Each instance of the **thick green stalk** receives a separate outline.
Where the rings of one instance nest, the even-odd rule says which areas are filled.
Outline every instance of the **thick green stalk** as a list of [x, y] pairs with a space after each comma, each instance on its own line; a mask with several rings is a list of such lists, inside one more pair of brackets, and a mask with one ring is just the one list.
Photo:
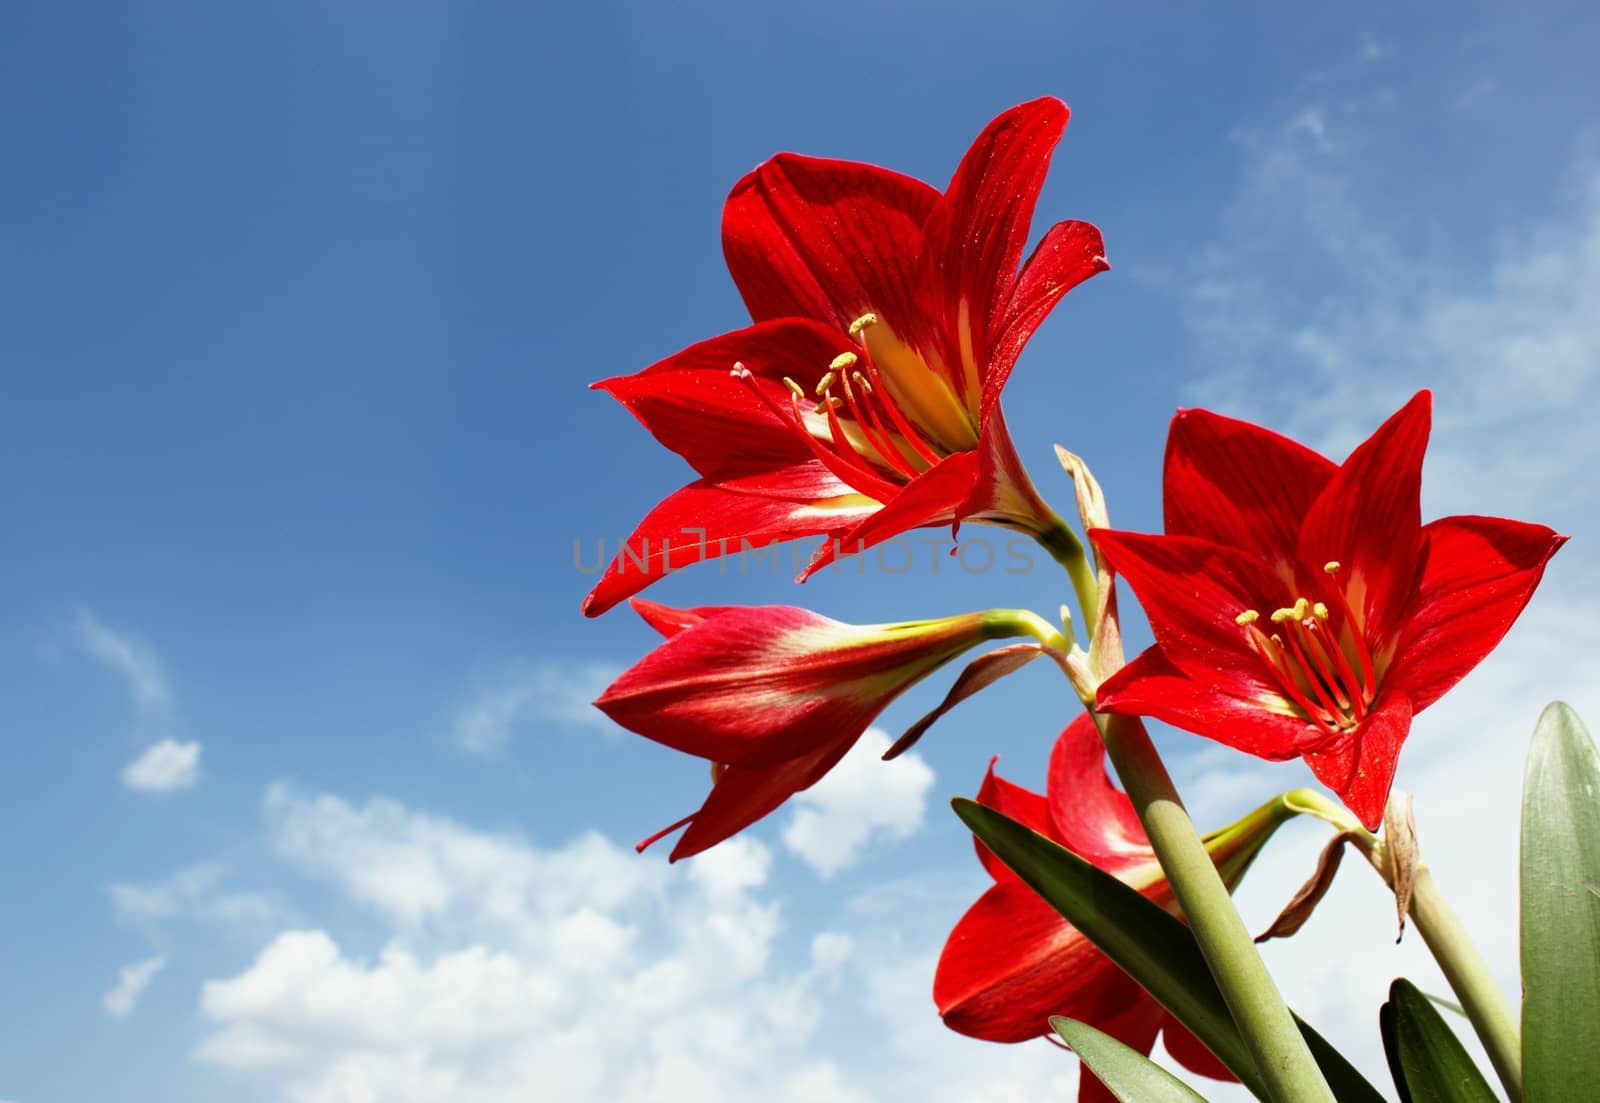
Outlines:
[[1445, 976], [1482, 1043], [1512, 1103], [1519, 1103], [1522, 1097], [1521, 1041], [1519, 1025], [1485, 962], [1425, 866], [1415, 872], [1409, 913]]
[[1169, 882], [1274, 1103], [1334, 1103], [1334, 1097], [1269, 973], [1223, 882], [1185, 810], [1162, 761], [1139, 718], [1097, 713], [1095, 717], [1116, 773], [1134, 805]]
[[1067, 572], [1086, 627], [1086, 638], [1092, 640], [1097, 626], [1099, 586], [1094, 569], [1080, 540], [1065, 522], [1057, 516], [1051, 530], [1041, 534], [1035, 534], [1035, 538]]

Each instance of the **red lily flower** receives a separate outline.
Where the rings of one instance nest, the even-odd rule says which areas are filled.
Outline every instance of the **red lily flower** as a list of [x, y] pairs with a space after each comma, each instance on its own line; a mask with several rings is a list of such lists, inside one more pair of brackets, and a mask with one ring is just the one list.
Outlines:
[[713, 789], [700, 809], [638, 844], [640, 850], [680, 827], [689, 827], [670, 854], [672, 860], [696, 854], [754, 823], [831, 770], [884, 708], [905, 690], [964, 651], [991, 638], [1019, 634], [1001, 611], [900, 624], [853, 626], [793, 606], [713, 607], [680, 610], [635, 598], [633, 607], [668, 639], [608, 687], [595, 704], [620, 725], [653, 740], [712, 762]]
[[[1063, 1014], [1099, 1028], [1146, 1055], [1163, 1029], [1168, 1051], [1189, 1070], [1218, 1079], [1236, 1079], [1193, 1035], [979, 842], [977, 854], [995, 882], [956, 924], [942, 952], [934, 983], [934, 1000], [946, 1024], [960, 1033], [996, 1042], [1017, 1042], [1052, 1034], [1048, 1017]], [[1173, 907], [1173, 895], [1128, 798], [1111, 784], [1104, 769], [1104, 750], [1092, 720], [1083, 715], [1059, 736], [1051, 756], [1044, 796], [997, 777], [993, 759], [976, 799], [1052, 839], [1133, 887], [1163, 907]], [[1259, 818], [1247, 830], [1227, 829], [1206, 837], [1207, 846], [1232, 888], [1279, 821]], [[1080, 1076], [1079, 1101], [1114, 1103], [1114, 1098], [1084, 1065]]]
[[1061, 222], [1051, 228], [1019, 271], [1035, 202], [1069, 111], [1048, 97], [1015, 107], [991, 122], [965, 156], [946, 192], [874, 165], [779, 154], [739, 181], [724, 206], [724, 256], [755, 324], [692, 346], [636, 374], [594, 384], [617, 398], [660, 442], [686, 459], [700, 477], [653, 508], [583, 604], [585, 614], [598, 615], [676, 568], [753, 544], [825, 534], [831, 538], [800, 580], [845, 550], [858, 551], [911, 528], [983, 520], [1042, 535], [1059, 523], [1032, 489], [999, 412], [1000, 393], [1024, 344], [1065, 291], [1107, 267], [1100, 232], [1084, 222]]
[[1196, 410], [1179, 412], [1172, 424], [1165, 460], [1165, 536], [1096, 530], [1091, 534], [1102, 557], [1132, 585], [1149, 620], [1157, 643], [1101, 685], [1096, 702], [1103, 711], [1151, 716], [1267, 759], [1301, 757], [1370, 830], [1378, 827], [1412, 716], [1438, 699], [1491, 651], [1525, 607], [1549, 560], [1566, 538], [1541, 525], [1470, 515], [1420, 523], [1420, 472], [1430, 426], [1431, 395], [1423, 390], [1339, 465], [1290, 440], [1251, 424]]

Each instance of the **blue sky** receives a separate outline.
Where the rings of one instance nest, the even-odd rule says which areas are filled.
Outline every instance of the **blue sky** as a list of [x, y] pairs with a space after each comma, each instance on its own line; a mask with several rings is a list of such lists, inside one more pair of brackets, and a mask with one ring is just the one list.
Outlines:
[[[1139, 13], [1079, 4], [650, 5], [352, 4], [19, 4], [0, 17], [1, 255], [0, 402], [0, 701], [0, 876], [8, 887], [0, 946], [0, 1101], [502, 1099], [558, 1084], [560, 1098], [1010, 1099], [1071, 1092], [1072, 1060], [1043, 1045], [992, 1048], [943, 1033], [926, 995], [941, 937], [984, 883], [944, 798], [973, 790], [993, 752], [1014, 779], [1036, 785], [1065, 708], [1058, 681], [1033, 668], [949, 717], [898, 770], [858, 771], [704, 861], [672, 867], [629, 846], [699, 802], [704, 765], [608, 728], [582, 703], [651, 642], [626, 610], [586, 623], [577, 613], [596, 541], [618, 539], [685, 471], [588, 382], [634, 369], [743, 320], [716, 236], [721, 201], [737, 176], [777, 149], [869, 160], [942, 184], [985, 121], [1014, 102], [1055, 93], [1075, 110], [1037, 216], [1096, 222], [1115, 268], [1070, 294], [1028, 349], [1006, 395], [1013, 433], [1048, 498], [1071, 502], [1048, 449], [1056, 440], [1089, 457], [1122, 527], [1157, 527], [1160, 445], [1173, 407], [1201, 403], [1262, 420], [1339, 455], [1419, 386], [1435, 387], [1439, 414], [1425, 507], [1539, 519], [1575, 536], [1503, 651], [1418, 723], [1399, 783], [1416, 790], [1423, 844], [1511, 987], [1515, 920], [1507, 909], [1517, 764], [1539, 705], [1561, 694], [1600, 717], [1592, 478], [1600, 357], [1600, 162], [1589, 51], [1600, 17], [1580, 4]], [[1052, 570], [969, 577], [919, 545], [917, 569], [893, 578], [845, 570], [796, 589], [783, 577], [686, 571], [653, 595], [680, 604], [783, 601], [866, 622], [1004, 605], [1054, 609], [1066, 590]], [[1383, 897], [1353, 870], [1324, 919], [1273, 957], [1301, 1008], [1378, 1069], [1369, 1002], [1395, 973], [1428, 968], [1411, 944], [1392, 949]], [[1304, 776], [1169, 735], [1178, 780], [1202, 821], [1239, 811]], [[1246, 885], [1246, 904], [1267, 917], [1309, 868], [1316, 837], [1289, 832]], [[936, 679], [888, 714], [892, 730], [944, 691]], [[1371, 934], [1355, 955], [1332, 935]]]

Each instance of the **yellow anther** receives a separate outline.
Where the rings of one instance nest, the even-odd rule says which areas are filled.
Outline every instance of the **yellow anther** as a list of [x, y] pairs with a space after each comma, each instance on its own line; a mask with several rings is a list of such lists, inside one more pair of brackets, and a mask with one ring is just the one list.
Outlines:
[[1301, 596], [1297, 601], [1293, 608], [1294, 619], [1301, 620], [1305, 619], [1311, 608], [1310, 603], [1307, 598]]
[[1292, 607], [1288, 608], [1279, 608], [1270, 614], [1270, 618], [1273, 623], [1282, 623], [1296, 618], [1296, 610]]
[[1341, 565], [1339, 561], [1330, 561], [1324, 564], [1323, 570], [1327, 573], [1332, 574], [1336, 573], [1341, 569]]
[[835, 357], [829, 365], [830, 373], [853, 367], [859, 360], [855, 353], [847, 351]]
[[796, 397], [802, 398], [806, 397], [804, 390], [795, 380], [790, 377], [784, 377], [783, 382], [791, 391]]
[[816, 387], [816, 394], [820, 396], [826, 393], [835, 381], [836, 377], [835, 373], [830, 370], [821, 378]]
[[868, 312], [859, 317], [852, 322], [848, 328], [849, 334], [853, 337], [858, 336], [861, 330], [878, 322], [878, 316], [874, 313]]
[[1312, 612], [1317, 618], [1325, 620], [1329, 617], [1329, 611], [1327, 606], [1321, 602], [1315, 602], [1312, 607]]
[[1258, 620], [1260, 615], [1258, 611], [1251, 609], [1241, 612], [1235, 619], [1237, 624], [1241, 626], [1249, 625]]
[[858, 386], [867, 394], [873, 394], [873, 389], [871, 383], [860, 371], [852, 373], [852, 378], [857, 386]]

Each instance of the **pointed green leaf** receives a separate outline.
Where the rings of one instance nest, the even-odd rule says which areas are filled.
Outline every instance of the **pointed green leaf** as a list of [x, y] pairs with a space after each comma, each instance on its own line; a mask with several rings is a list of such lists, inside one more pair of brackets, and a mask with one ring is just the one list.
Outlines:
[[1522, 1016], [1524, 1095], [1528, 1103], [1558, 1103], [1591, 1097], [1600, 1087], [1600, 881], [1600, 760], [1585, 726], [1570, 707], [1558, 701], [1545, 708], [1534, 733], [1524, 780], [1521, 849], [1521, 958], [1524, 995]]
[[1205, 1099], [1182, 1081], [1141, 1053], [1088, 1024], [1055, 1015], [1049, 1023], [1080, 1059], [1121, 1103], [1206, 1103]]
[[[952, 802], [956, 812], [981, 841], [1032, 888], [1188, 1028], [1259, 1098], [1269, 1097], [1189, 927], [1133, 889], [1045, 837], [987, 807], [959, 797]], [[1335, 1050], [1310, 1027], [1296, 1020], [1339, 1103], [1382, 1103], [1383, 1097]]]
[[1389, 1001], [1380, 1009], [1380, 1024], [1392, 1074], [1403, 1103], [1497, 1103], [1496, 1097], [1468, 1053], [1423, 993], [1408, 981], [1399, 978], [1391, 985]]

